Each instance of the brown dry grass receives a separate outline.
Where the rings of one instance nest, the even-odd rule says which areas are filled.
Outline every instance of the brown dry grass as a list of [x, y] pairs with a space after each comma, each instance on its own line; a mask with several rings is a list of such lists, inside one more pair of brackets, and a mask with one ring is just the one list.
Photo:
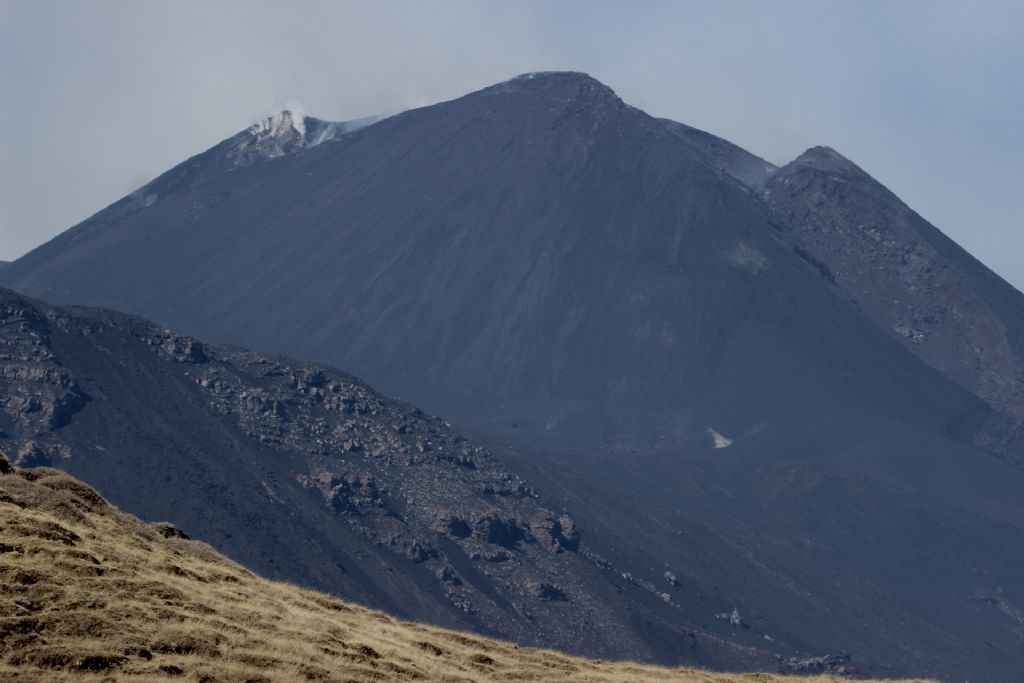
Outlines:
[[[200, 543], [161, 536], [154, 528], [116, 510], [91, 489], [54, 469], [17, 470], [0, 476], [0, 679], [7, 681], [340, 681], [458, 681], [589, 682], [664, 681], [723, 683], [789, 681], [793, 678], [766, 674], [725, 674], [588, 660], [396, 620], [328, 596], [261, 579]], [[806, 683], [836, 680], [820, 677], [799, 679]]]

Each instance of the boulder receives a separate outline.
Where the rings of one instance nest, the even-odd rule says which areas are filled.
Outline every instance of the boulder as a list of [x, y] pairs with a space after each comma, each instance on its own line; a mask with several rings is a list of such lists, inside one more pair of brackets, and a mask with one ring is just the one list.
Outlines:
[[580, 533], [571, 517], [564, 515], [556, 518], [553, 512], [547, 510], [543, 510], [531, 518], [529, 524], [531, 533], [536, 541], [543, 547], [553, 553], [578, 550], [580, 541]]
[[28, 441], [18, 451], [15, 461], [16, 464], [22, 467], [31, 467], [46, 466], [50, 464], [50, 459], [47, 453], [39, 444], [34, 441]]
[[468, 521], [458, 515], [453, 511], [447, 508], [438, 508], [433, 511], [433, 520], [431, 525], [434, 530], [456, 538], [467, 538], [472, 534], [472, 530]]
[[513, 549], [517, 543], [526, 537], [525, 529], [514, 519], [503, 519], [497, 510], [491, 510], [478, 516], [473, 522], [472, 533], [474, 537], [485, 542]]
[[561, 602], [568, 601], [568, 595], [561, 589], [551, 583], [540, 581], [535, 581], [528, 584], [528, 589], [531, 596], [543, 601], [556, 601]]
[[852, 664], [850, 655], [823, 655], [823, 656], [804, 659], [794, 657], [787, 659], [779, 658], [779, 672], [783, 674], [810, 675], [826, 675], [848, 677], [856, 677], [859, 673], [857, 667]]
[[185, 540], [190, 540], [189, 536], [174, 524], [167, 522], [156, 522], [151, 525], [154, 530], [164, 538], [177, 538]]

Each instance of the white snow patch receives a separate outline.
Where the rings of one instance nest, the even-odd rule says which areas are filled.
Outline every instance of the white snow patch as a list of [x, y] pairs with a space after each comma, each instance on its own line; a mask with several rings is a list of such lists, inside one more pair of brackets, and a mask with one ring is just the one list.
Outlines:
[[768, 270], [769, 266], [768, 260], [763, 253], [741, 242], [738, 246], [728, 253], [727, 258], [735, 265], [753, 274], [757, 274], [763, 271]]
[[725, 436], [710, 427], [707, 430], [712, 439], [713, 447], [717, 449], [727, 448], [733, 444], [733, 440]]

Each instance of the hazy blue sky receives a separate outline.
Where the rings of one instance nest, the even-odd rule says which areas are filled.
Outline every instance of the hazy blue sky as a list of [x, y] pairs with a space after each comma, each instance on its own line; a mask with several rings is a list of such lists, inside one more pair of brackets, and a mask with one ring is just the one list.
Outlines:
[[1024, 237], [1021, 217], [1024, 139], [1024, 1], [854, 0], [667, 2], [373, 2], [62, 0], [0, 0], [0, 259], [13, 259], [178, 163], [294, 100], [309, 114], [336, 120], [402, 109], [450, 98], [526, 71], [560, 69], [585, 70], [612, 87], [631, 105], [717, 133], [776, 163], [784, 163], [811, 145], [827, 144], [846, 154], [1019, 288], [1024, 288]]

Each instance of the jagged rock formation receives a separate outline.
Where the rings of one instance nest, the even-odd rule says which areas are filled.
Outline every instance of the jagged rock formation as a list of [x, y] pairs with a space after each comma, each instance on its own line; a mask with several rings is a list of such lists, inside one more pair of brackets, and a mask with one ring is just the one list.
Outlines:
[[233, 137], [221, 146], [229, 168], [236, 169], [314, 147], [325, 142], [335, 141], [344, 135], [374, 123], [387, 117], [377, 116], [343, 122], [331, 122], [304, 116], [285, 110], [257, 122], [245, 131]]

